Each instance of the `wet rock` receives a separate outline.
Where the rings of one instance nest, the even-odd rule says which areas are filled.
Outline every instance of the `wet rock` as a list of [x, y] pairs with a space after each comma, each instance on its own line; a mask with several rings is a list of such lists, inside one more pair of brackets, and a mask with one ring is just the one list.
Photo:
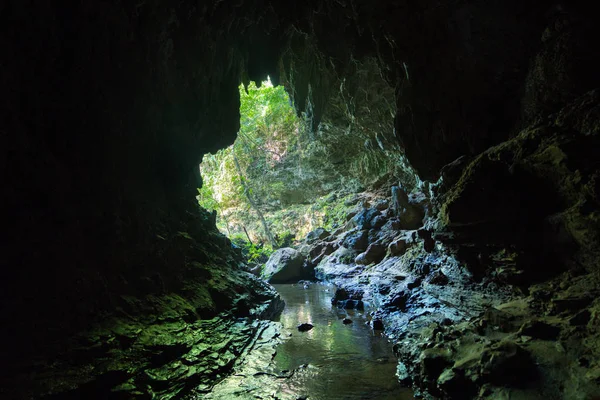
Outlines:
[[374, 218], [381, 215], [380, 211], [374, 208], [364, 208], [356, 214], [353, 218], [353, 220], [357, 228], [362, 230], [374, 228], [373, 222]]
[[298, 286], [303, 288], [304, 289], [309, 289], [312, 284], [312, 282], [311, 281], [301, 280], [297, 282], [297, 284]]
[[382, 320], [380, 319], [373, 319], [371, 323], [373, 331], [374, 330], [384, 330], [384, 324]]
[[481, 356], [481, 376], [486, 380], [496, 385], [508, 385], [521, 386], [529, 383], [538, 376], [537, 368], [528, 352], [516, 344], [510, 341], [503, 341], [492, 345], [483, 352]]
[[378, 243], [374, 243], [369, 245], [365, 252], [358, 255], [355, 260], [356, 264], [368, 265], [372, 263], [377, 263], [381, 261], [385, 256], [385, 247]]
[[314, 326], [312, 324], [308, 323], [302, 323], [297, 326], [298, 331], [303, 332], [309, 331], [309, 330], [313, 329]]
[[322, 240], [330, 236], [329, 232], [323, 228], [320, 227], [308, 233], [305, 239], [305, 243], [311, 244], [319, 240]]
[[403, 255], [406, 251], [408, 247], [406, 239], [400, 238], [402, 239], [397, 239], [392, 242], [388, 247], [388, 252], [389, 252], [391, 256], [399, 256]]
[[346, 289], [342, 288], [337, 288], [331, 300], [332, 305], [333, 304], [337, 304], [339, 301], [343, 301], [349, 299], [350, 297]]
[[349, 299], [347, 300], [342, 300], [337, 302], [336, 304], [338, 308], [348, 309], [363, 310], [364, 310], [364, 304], [362, 300], [355, 300]]
[[521, 335], [528, 336], [536, 339], [547, 340], [554, 340], [559, 336], [560, 332], [560, 328], [541, 321], [527, 321], [520, 329], [518, 333]]
[[353, 321], [352, 320], [348, 318], [344, 318], [342, 321], [343, 324], [346, 325], [353, 323]]
[[281, 248], [273, 253], [266, 264], [263, 270], [263, 278], [271, 283], [291, 283], [303, 279], [311, 279], [311, 273], [308, 268], [304, 268], [304, 258], [301, 253], [294, 249], [290, 248]]
[[449, 283], [449, 279], [443, 272], [438, 270], [439, 271], [435, 271], [429, 279], [428, 282], [430, 284], [439, 285], [441, 286], [446, 285]]
[[424, 211], [421, 205], [411, 203], [405, 190], [399, 186], [393, 186], [391, 189], [391, 208], [395, 216], [398, 217], [400, 222], [399, 229], [403, 229], [408, 230], [417, 229], [423, 225], [423, 219], [425, 215]]
[[367, 249], [368, 245], [368, 231], [362, 230], [352, 232], [343, 239], [342, 245], [348, 249], [359, 251], [363, 251]]

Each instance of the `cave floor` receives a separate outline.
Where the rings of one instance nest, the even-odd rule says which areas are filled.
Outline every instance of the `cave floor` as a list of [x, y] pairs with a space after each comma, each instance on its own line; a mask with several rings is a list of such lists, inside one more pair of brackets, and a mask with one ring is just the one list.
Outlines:
[[[270, 324], [261, 334], [241, 359], [232, 375], [215, 386], [210, 393], [196, 393], [188, 398], [227, 399], [237, 398], [318, 399], [413, 399], [412, 391], [401, 386], [396, 377], [397, 360], [392, 351], [392, 345], [380, 331], [373, 331], [368, 324], [370, 318], [368, 306], [365, 310], [343, 310], [331, 305], [331, 300], [336, 288], [330, 284], [315, 283], [310, 285], [294, 284], [274, 285], [287, 304], [282, 314], [279, 322]], [[315, 327], [305, 332], [299, 332], [297, 325], [310, 322]], [[344, 318], [350, 319], [352, 323], [343, 323]]]

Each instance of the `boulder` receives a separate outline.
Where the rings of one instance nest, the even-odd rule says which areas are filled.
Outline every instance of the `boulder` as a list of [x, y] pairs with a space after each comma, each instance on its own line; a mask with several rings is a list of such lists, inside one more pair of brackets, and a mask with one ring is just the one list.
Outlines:
[[425, 214], [422, 202], [422, 196], [413, 196], [409, 197], [402, 187], [398, 186], [392, 186], [391, 191], [392, 203], [391, 208], [394, 215], [399, 218], [400, 223], [399, 226], [400, 229], [409, 230], [418, 229], [423, 225], [423, 221]]
[[362, 300], [353, 300], [350, 299], [346, 300], [342, 300], [337, 302], [337, 307], [340, 308], [347, 309], [364, 310], [364, 304]]
[[328, 231], [321, 227], [318, 228], [308, 233], [305, 239], [306, 243], [310, 244], [315, 242], [319, 240], [322, 240], [331, 235]]
[[343, 240], [342, 245], [348, 249], [358, 251], [365, 251], [368, 246], [368, 232], [363, 230], [355, 231], [348, 234]]
[[402, 238], [403, 239], [397, 239], [392, 242], [388, 247], [388, 250], [391, 256], [399, 256], [403, 255], [406, 251], [408, 246], [407, 247], [407, 242], [406, 240]]
[[303, 332], [309, 331], [309, 330], [313, 329], [314, 325], [313, 325], [309, 323], [302, 323], [297, 326], [298, 331]]
[[374, 319], [371, 324], [373, 330], [384, 330], [384, 325], [382, 320], [380, 319]]
[[350, 250], [342, 246], [341, 246], [330, 255], [323, 258], [319, 264], [314, 269], [316, 278], [320, 280], [332, 280], [334, 277], [349, 276], [356, 273], [357, 269], [353, 261], [356, 256], [356, 252]]
[[374, 217], [371, 222], [372, 228], [379, 229], [381, 229], [385, 224], [387, 220], [385, 216], [381, 215], [378, 215]]
[[304, 267], [304, 258], [301, 253], [294, 249], [290, 248], [281, 248], [273, 253], [265, 265], [263, 272], [263, 279], [264, 279], [271, 283], [288, 283], [297, 282], [298, 280], [311, 278], [309, 269]]
[[339, 246], [339, 244], [332, 242], [320, 242], [314, 246], [310, 251], [307, 258], [311, 262], [309, 263], [315, 266], [319, 264], [325, 255], [326, 256], [332, 254]]
[[331, 300], [332, 304], [337, 304], [338, 301], [341, 301], [349, 299], [350, 297], [347, 291], [343, 288], [339, 288], [335, 291], [334, 295]]
[[376, 243], [372, 243], [374, 244], [369, 245], [365, 252], [358, 255], [355, 260], [356, 264], [368, 265], [372, 263], [377, 263], [381, 261], [385, 256], [386, 249], [383, 245]]
[[375, 208], [364, 208], [356, 214], [353, 218], [355, 225], [360, 229], [369, 229], [373, 227], [373, 221], [376, 217], [381, 215], [381, 212]]

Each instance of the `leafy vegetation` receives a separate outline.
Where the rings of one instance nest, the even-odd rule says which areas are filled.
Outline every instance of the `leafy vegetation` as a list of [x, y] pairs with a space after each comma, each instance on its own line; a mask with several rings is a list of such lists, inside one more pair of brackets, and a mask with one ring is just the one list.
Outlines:
[[[284, 171], [280, 167], [297, 144], [299, 122], [283, 87], [274, 87], [268, 82], [264, 82], [260, 88], [253, 82], [245, 88], [240, 86], [241, 105], [240, 110], [240, 130], [235, 144], [215, 154], [205, 156], [201, 166], [201, 171], [204, 178], [204, 186], [199, 190], [198, 201], [202, 207], [218, 211], [220, 227], [230, 234], [245, 232], [251, 232], [257, 242], [267, 242], [272, 246], [277, 246], [277, 241], [264, 217], [264, 208], [279, 204], [286, 188], [281, 176]], [[262, 227], [261, 231], [254, 229], [255, 220], [260, 220]]]
[[240, 248], [244, 256], [250, 263], [257, 264], [261, 264], [266, 262], [274, 250], [272, 246], [268, 244], [262, 243], [254, 243], [249, 241], [243, 236], [239, 234], [235, 234], [230, 238], [234, 244]]

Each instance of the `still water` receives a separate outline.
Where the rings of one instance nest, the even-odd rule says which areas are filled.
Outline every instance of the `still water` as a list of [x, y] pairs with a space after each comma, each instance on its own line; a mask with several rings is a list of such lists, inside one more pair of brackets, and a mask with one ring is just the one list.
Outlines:
[[[302, 285], [274, 285], [287, 304], [280, 320], [284, 327], [284, 336], [291, 333], [291, 337], [279, 346], [274, 361], [278, 369], [293, 371], [299, 367], [280, 389], [282, 394], [299, 393], [312, 400], [355, 399], [402, 400], [413, 399], [411, 391], [401, 387], [395, 376], [396, 360], [389, 343], [384, 336], [371, 330], [367, 324], [369, 311], [343, 310], [331, 305], [331, 298], [335, 290], [333, 286], [316, 283], [305, 289]], [[314, 328], [307, 332], [300, 332], [296, 329], [297, 325], [307, 322], [313, 324]], [[342, 323], [342, 318], [349, 318], [354, 322], [346, 326]]]

